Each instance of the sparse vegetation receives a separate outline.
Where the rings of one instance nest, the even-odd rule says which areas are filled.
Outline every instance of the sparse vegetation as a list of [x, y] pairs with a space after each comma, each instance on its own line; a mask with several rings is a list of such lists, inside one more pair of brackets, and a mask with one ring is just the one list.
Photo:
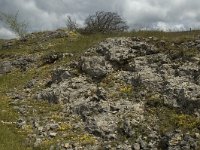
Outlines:
[[28, 27], [28, 23], [25, 21], [20, 21], [19, 18], [19, 11], [14, 15], [9, 15], [2, 12], [0, 12], [0, 21], [4, 22], [13, 32], [23, 40], [25, 40], [25, 38], [27, 34], [28, 30], [27, 31]]
[[71, 31], [76, 31], [78, 28], [78, 23], [77, 25], [76, 20], [73, 20], [69, 15], [67, 18], [66, 25], [68, 30]]

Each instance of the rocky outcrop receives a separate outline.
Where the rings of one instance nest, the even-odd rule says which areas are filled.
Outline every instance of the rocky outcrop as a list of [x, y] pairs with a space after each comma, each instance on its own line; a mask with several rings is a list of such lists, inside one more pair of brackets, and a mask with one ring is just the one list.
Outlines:
[[5, 74], [10, 72], [15, 68], [17, 68], [21, 70], [21, 71], [25, 71], [29, 68], [33, 66], [34, 66], [34, 61], [35, 63], [36, 59], [32, 57], [30, 57], [26, 56], [28, 57], [23, 57], [17, 58], [17, 59], [13, 61], [8, 61], [10, 60], [6, 61], [0, 62], [0, 75], [3, 74]]
[[161, 144], [161, 148], [164, 149], [168, 149], [172, 150], [181, 149], [189, 150], [194, 149], [194, 150], [199, 149], [199, 147], [197, 141], [197, 137], [191, 137], [189, 133], [183, 134], [185, 133], [181, 133], [181, 131], [177, 131], [179, 130], [173, 132], [168, 133], [162, 137]]
[[[87, 132], [98, 138], [98, 146], [104, 149], [157, 149], [161, 148], [166, 149], [198, 149], [198, 137], [194, 138], [190, 133], [183, 135], [183, 131], [177, 132], [173, 129], [168, 133], [162, 133], [161, 128], [162, 123], [158, 123], [161, 118], [158, 118], [157, 110], [164, 109], [168, 109], [197, 117], [200, 113], [200, 74], [199, 59], [194, 57], [189, 60], [179, 61], [182, 59], [172, 59], [170, 55], [160, 51], [155, 46], [137, 38], [110, 38], [89, 49], [79, 58], [78, 62], [74, 62], [65, 68], [59, 68], [53, 71], [51, 81], [48, 81], [48, 87], [42, 91], [38, 92], [34, 97], [38, 100], [45, 100], [50, 103], [61, 104], [63, 107], [62, 114], [75, 115], [81, 118], [81, 122]], [[195, 129], [191, 132], [199, 133], [199, 129], [195, 126], [199, 121], [190, 124]], [[56, 130], [48, 134], [51, 138], [57, 136]], [[165, 41], [161, 41], [159, 44], [166, 45]], [[46, 61], [54, 63], [54, 57], [52, 56], [47, 59], [53, 58], [53, 61]], [[90, 149], [98, 149], [95, 146]], [[38, 141], [41, 141], [36, 139], [36, 146]]]
[[90, 57], [81, 57], [80, 66], [81, 70], [90, 76], [90, 77], [95, 78], [102, 78], [106, 76], [110, 71], [113, 68], [108, 64], [110, 63], [106, 62], [105, 58], [100, 56], [94, 56]]
[[21, 57], [18, 59], [12, 62], [12, 65], [17, 68], [18, 68], [23, 71], [25, 71], [29, 68], [35, 64], [33, 64], [36, 60], [36, 58], [29, 56], [31, 57]]

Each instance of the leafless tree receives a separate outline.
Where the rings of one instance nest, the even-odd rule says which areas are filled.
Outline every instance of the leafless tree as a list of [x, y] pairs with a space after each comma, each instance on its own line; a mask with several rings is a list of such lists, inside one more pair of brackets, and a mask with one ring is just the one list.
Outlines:
[[77, 30], [78, 28], [78, 23], [77, 25], [76, 20], [71, 20], [73, 19], [69, 16], [68, 15], [66, 24], [68, 29], [68, 30], [73, 31], [73, 30]]
[[28, 29], [28, 23], [25, 21], [19, 21], [18, 16], [19, 18], [19, 11], [14, 15], [9, 15], [2, 12], [0, 12], [0, 21], [4, 22], [11, 30], [23, 40], [24, 40], [26, 35], [27, 35]]
[[118, 14], [114, 12], [109, 12], [99, 11], [94, 14], [95, 15], [90, 15], [86, 18], [85, 23], [86, 26], [85, 29], [88, 32], [104, 32], [102, 33], [115, 32], [124, 31], [128, 29], [128, 27], [126, 23]]

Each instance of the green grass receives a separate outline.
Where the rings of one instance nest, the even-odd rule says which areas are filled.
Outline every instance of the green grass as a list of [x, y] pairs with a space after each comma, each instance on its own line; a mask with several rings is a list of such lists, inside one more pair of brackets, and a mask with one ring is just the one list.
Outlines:
[[[74, 53], [78, 54], [81, 53], [88, 48], [101, 41], [109, 37], [139, 37], [141, 38], [156, 37], [160, 39], [172, 42], [173, 41], [179, 42], [182, 41], [188, 41], [186, 40], [197, 38], [200, 33], [200, 31], [184, 32], [172, 32], [152, 31], [138, 31], [136, 32], [126, 32], [120, 33], [106, 34], [96, 33], [98, 34], [84, 35], [78, 35], [78, 33], [76, 38], [61, 38], [49, 39], [45, 41], [36, 41], [36, 39], [31, 39], [26, 42], [23, 43], [17, 42], [17, 46], [13, 46], [13, 48], [9, 49], [0, 50], [0, 56], [8, 54], [9, 55], [19, 55], [19, 56], [27, 54], [44, 54], [50, 52], [50, 51], [55, 52], [67, 52]], [[2, 43], [3, 42], [0, 42], [0, 48]]]
[[14, 88], [20, 88], [27, 82], [33, 78], [34, 74], [34, 70], [30, 70], [24, 73], [19, 71], [15, 71], [6, 75], [0, 76], [0, 93], [4, 93], [4, 94], [10, 90]]
[[170, 131], [174, 131], [175, 129], [179, 129], [187, 133], [187, 132], [192, 133], [192, 131], [198, 128], [200, 124], [200, 120], [196, 117], [192, 115], [186, 114], [185, 114], [174, 109], [170, 109], [166, 107], [161, 107], [159, 108], [155, 108], [157, 109], [153, 111], [155, 112], [159, 119], [160, 131], [160, 132], [164, 134]]
[[25, 146], [22, 141], [23, 141], [24, 137], [24, 136], [19, 134], [15, 128], [16, 127], [6, 125], [6, 126], [1, 124], [0, 122], [0, 150], [31, 150], [31, 148], [25, 147]]
[[10, 102], [8, 97], [2, 94], [2, 96], [0, 98], [0, 120], [3, 121], [16, 121], [17, 117], [17, 113], [13, 110], [9, 104]]
[[[10, 104], [11, 101], [9, 97], [6, 96], [6, 92], [7, 92], [13, 88], [18, 88], [21, 86], [30, 79], [31, 79], [31, 73], [28, 73], [23, 75], [19, 72], [15, 72], [15, 73], [2, 76], [0, 76], [0, 96], [1, 94], [0, 101], [0, 121], [9, 122], [13, 122], [17, 120], [18, 116], [17, 112], [15, 112]], [[20, 134], [16, 128], [14, 124], [8, 126], [1, 123], [0, 124], [0, 149], [3, 150], [24, 150], [28, 149], [28, 148], [24, 146], [22, 142], [24, 138], [24, 135]]]
[[164, 104], [164, 101], [162, 96], [160, 93], [156, 93], [152, 92], [153, 93], [147, 93], [150, 95], [146, 96], [146, 100], [147, 99], [145, 107], [146, 107], [146, 112], [149, 118], [151, 119], [151, 115], [155, 116], [159, 119], [157, 123], [159, 125], [161, 134], [165, 134], [165, 133], [179, 129], [185, 132], [185, 133], [190, 132], [190, 134], [193, 130], [197, 130], [200, 124], [200, 119], [196, 116], [192, 114], [187, 114], [185, 113], [181, 110], [177, 108], [170, 107]]

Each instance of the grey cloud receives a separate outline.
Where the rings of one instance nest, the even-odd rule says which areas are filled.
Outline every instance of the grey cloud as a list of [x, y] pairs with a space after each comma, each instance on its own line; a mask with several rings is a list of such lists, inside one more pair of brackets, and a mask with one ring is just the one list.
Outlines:
[[[76, 19], [78, 23], [83, 24], [85, 19], [88, 15], [100, 10], [109, 11], [113, 11], [118, 12], [121, 16], [127, 20], [127, 22], [131, 28], [142, 27], [148, 27], [164, 29], [164, 30], [171, 29], [186, 29], [190, 27], [195, 28], [200, 27], [200, 9], [199, 11], [200, 1], [198, 0], [194, 0], [190, 1], [186, 0], [122, 0], [58, 0], [7, 0], [0, 0], [0, 11], [10, 14], [15, 14], [19, 9], [20, 13], [20, 20], [26, 20], [30, 25], [30, 31], [52, 30], [57, 28], [64, 27], [67, 15], [69, 15]], [[13, 37], [14, 34], [4, 27], [7, 27], [0, 22], [0, 38], [4, 38]]]

